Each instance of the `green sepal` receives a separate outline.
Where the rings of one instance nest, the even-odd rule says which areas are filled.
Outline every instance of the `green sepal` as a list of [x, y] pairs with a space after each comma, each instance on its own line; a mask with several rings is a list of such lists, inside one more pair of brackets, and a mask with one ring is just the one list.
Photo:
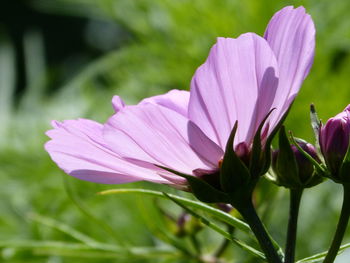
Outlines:
[[318, 175], [322, 176], [329, 177], [329, 175], [327, 171], [324, 166], [316, 161], [312, 156], [302, 149], [298, 143], [297, 143], [296, 139], [291, 131], [289, 131], [292, 144], [295, 145], [300, 152], [314, 165]]
[[[270, 141], [269, 138], [266, 142], [263, 154], [263, 166], [262, 166], [260, 174], [263, 175], [265, 175], [267, 173], [271, 166], [271, 160], [272, 156], [271, 151], [271, 147], [272, 139]], [[272, 138], [274, 137], [270, 137]]]
[[156, 166], [186, 179], [193, 193], [197, 198], [199, 200], [206, 203], [229, 203], [229, 198], [227, 194], [215, 188], [203, 180], [202, 180], [195, 176], [191, 175], [184, 174], [169, 168], [158, 165], [156, 165]]
[[279, 176], [278, 179], [282, 185], [290, 187], [294, 187], [302, 184], [298, 175], [299, 174], [297, 162], [294, 153], [292, 149], [288, 138], [285, 131], [285, 127], [281, 125], [279, 133], [279, 152], [277, 157], [276, 166], [277, 171], [278, 169], [278, 174], [283, 176]]
[[263, 157], [264, 164], [262, 170], [262, 174], [263, 174], [267, 173], [271, 165], [271, 147], [272, 141], [282, 125], [288, 114], [292, 106], [293, 102], [292, 102], [289, 107], [280, 120], [274, 128], [268, 137], [265, 144], [264, 155], [264, 159]]
[[342, 183], [343, 182], [350, 182], [350, 143], [349, 143], [347, 151], [344, 158], [341, 166], [339, 170], [339, 177]]
[[247, 185], [250, 179], [250, 174], [248, 169], [242, 161], [236, 154], [234, 150], [234, 138], [238, 127], [237, 120], [232, 130], [228, 140], [226, 146], [225, 152], [222, 165], [220, 171], [220, 180], [221, 186], [224, 191], [228, 193], [232, 193], [237, 191], [237, 189], [241, 189], [243, 186]]
[[[313, 162], [314, 167], [314, 171], [307, 181], [303, 182], [303, 187], [306, 188], [310, 188], [315, 186], [321, 183], [326, 180], [326, 177], [322, 176], [322, 172], [319, 172], [319, 168], [315, 167], [315, 165]], [[304, 140], [299, 138], [293, 138], [294, 142], [295, 140], [299, 147], [298, 150], [299, 151], [303, 150], [304, 149], [300, 147], [299, 143], [308, 143]], [[309, 156], [317, 163], [317, 159], [316, 161], [310, 154]], [[309, 158], [308, 160], [310, 161]]]
[[310, 107], [310, 117], [312, 129], [313, 129], [316, 140], [315, 146], [318, 151], [320, 150], [319, 139], [319, 133], [321, 126], [321, 122], [318, 117], [314, 104], [311, 104]]
[[266, 144], [264, 149], [262, 152], [261, 136], [261, 132], [263, 127], [266, 122], [267, 119], [271, 114], [275, 108], [272, 108], [267, 114], [260, 124], [255, 134], [253, 141], [251, 159], [250, 157], [249, 169], [250, 173], [253, 177], [257, 177], [266, 173], [268, 169], [265, 168], [266, 164], [265, 165], [266, 160], [265, 160], [267, 157], [269, 164], [270, 162], [270, 144]]

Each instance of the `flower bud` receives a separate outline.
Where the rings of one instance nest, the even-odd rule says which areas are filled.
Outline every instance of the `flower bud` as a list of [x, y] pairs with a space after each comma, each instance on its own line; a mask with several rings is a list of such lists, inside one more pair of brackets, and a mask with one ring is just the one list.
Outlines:
[[165, 210], [159, 206], [158, 207], [158, 208], [161, 213], [164, 217], [163, 216], [164, 222], [165, 222], [169, 232], [173, 233], [175, 235], [180, 238], [196, 234], [198, 232], [203, 228], [203, 226], [199, 219], [190, 215], [190, 214], [185, 211], [178, 215], [174, 215]]
[[[310, 175], [312, 175], [314, 171], [314, 169], [313, 165], [310, 160], [309, 160], [299, 151], [295, 145], [291, 145], [292, 150], [295, 156], [299, 170], [299, 177], [302, 182], [306, 182], [310, 179]], [[317, 153], [315, 148], [312, 144], [308, 143], [305, 141], [299, 141], [298, 144], [302, 149], [312, 157], [319, 162], [320, 162], [319, 157], [318, 159]]]
[[[279, 185], [289, 188], [306, 188], [311, 187], [321, 182], [322, 180], [320, 176], [318, 176], [315, 170], [314, 165], [295, 145], [290, 145], [289, 141], [286, 135], [283, 126], [280, 131], [279, 142], [280, 150], [273, 151], [272, 156], [272, 169], [274, 177], [274, 181]], [[298, 139], [297, 142], [301, 149], [311, 156], [315, 160], [320, 163], [320, 160], [317, 155], [315, 147], [309, 143], [305, 141]]]
[[350, 104], [345, 109], [345, 110], [334, 117], [329, 119], [324, 126], [321, 127], [319, 134], [319, 139], [321, 151], [324, 157], [327, 166], [332, 178], [339, 180], [340, 174], [339, 173], [342, 166], [345, 155], [346, 155], [349, 144], [350, 126]]
[[180, 237], [184, 237], [193, 235], [200, 231], [203, 227], [203, 226], [198, 219], [192, 216], [186, 212], [183, 212], [179, 217], [177, 221], [177, 230], [175, 233], [176, 236]]

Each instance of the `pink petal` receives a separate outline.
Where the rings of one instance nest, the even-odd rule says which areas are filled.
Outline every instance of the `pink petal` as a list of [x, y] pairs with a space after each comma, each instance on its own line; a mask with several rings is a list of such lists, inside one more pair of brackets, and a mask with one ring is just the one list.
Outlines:
[[241, 142], [245, 142], [250, 143], [255, 133], [258, 126], [262, 120], [270, 110], [273, 102], [277, 85], [277, 63], [274, 55], [266, 40], [252, 33], [247, 33], [236, 39], [226, 38], [218, 38], [217, 42], [212, 48], [208, 58], [204, 64], [198, 68], [192, 80], [191, 87], [191, 93], [189, 105], [189, 118], [196, 123], [203, 132], [212, 140], [224, 149], [229, 135], [236, 120], [238, 120], [238, 128], [235, 140], [235, 145]]
[[45, 144], [45, 148], [59, 167], [67, 173], [73, 176], [83, 180], [107, 184], [114, 184], [125, 183], [135, 181], [146, 180], [154, 182], [171, 184], [172, 183], [161, 177], [154, 171], [136, 166], [122, 159], [113, 152], [108, 149], [102, 137], [102, 125], [93, 121], [82, 119], [77, 120], [69, 120], [62, 123], [57, 122], [53, 122], [54, 129], [48, 131], [47, 135], [52, 139]]
[[[134, 106], [130, 106], [126, 108], [110, 118], [105, 126], [104, 132], [104, 136], [113, 151], [126, 158], [130, 161], [132, 160], [139, 165], [144, 167], [155, 164], [163, 166], [188, 174], [192, 174], [192, 170], [199, 168], [210, 168], [217, 165], [223, 153], [221, 149], [207, 138], [199, 128], [189, 122], [187, 118], [177, 112], [161, 106], [150, 103]], [[204, 145], [197, 145], [202, 142]]]
[[299, 7], [295, 9], [291, 6], [284, 8], [275, 14], [269, 23], [264, 36], [272, 49], [277, 59], [279, 70], [279, 84], [276, 95], [274, 105], [279, 111], [274, 117], [273, 125], [275, 125], [287, 110], [300, 88], [303, 81], [306, 77], [311, 67], [313, 62], [315, 43], [315, 27], [310, 15], [306, 14], [304, 7]]
[[164, 94], [147, 98], [143, 100], [139, 103], [140, 105], [148, 103], [157, 104], [173, 110], [185, 116], [187, 116], [188, 107], [189, 99], [190, 95], [188, 91], [174, 89]]

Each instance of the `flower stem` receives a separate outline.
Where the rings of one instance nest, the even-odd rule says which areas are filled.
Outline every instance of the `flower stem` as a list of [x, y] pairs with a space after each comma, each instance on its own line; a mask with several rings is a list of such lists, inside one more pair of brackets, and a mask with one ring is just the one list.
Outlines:
[[293, 263], [295, 258], [296, 239], [297, 235], [297, 227], [299, 211], [300, 203], [303, 191], [303, 189], [290, 189], [290, 204], [289, 217], [287, 235], [286, 245], [285, 256], [285, 263]]
[[282, 263], [282, 262], [274, 246], [270, 237], [260, 219], [257, 214], [253, 204], [251, 200], [240, 203], [239, 207], [233, 205], [238, 210], [249, 225], [257, 239], [266, 257], [267, 262], [272, 263]]
[[328, 253], [323, 263], [330, 263], [334, 262], [338, 252], [345, 233], [348, 224], [350, 213], [350, 183], [344, 183], [343, 186], [343, 203], [341, 212], [336, 231], [331, 245], [328, 251]]

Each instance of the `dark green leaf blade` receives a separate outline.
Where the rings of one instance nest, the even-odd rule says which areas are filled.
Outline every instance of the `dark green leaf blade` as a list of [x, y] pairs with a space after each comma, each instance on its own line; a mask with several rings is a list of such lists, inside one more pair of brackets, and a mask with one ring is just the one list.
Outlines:
[[241, 248], [255, 256], [262, 259], [266, 259], [265, 258], [264, 254], [260, 251], [252, 247], [237, 239], [232, 237], [232, 235], [204, 217], [200, 215], [179, 201], [173, 198], [167, 194], [163, 193], [166, 197], [174, 202], [180, 206], [193, 216], [197, 218], [204, 224], [235, 244], [239, 246]]
[[[244, 222], [221, 210], [215, 208], [206, 204], [193, 200], [182, 197], [176, 196], [177, 195], [167, 194], [174, 199], [179, 201], [184, 204], [188, 206], [202, 211], [212, 216], [217, 219], [230, 225], [246, 233], [251, 234], [250, 227]], [[98, 193], [101, 195], [120, 194], [128, 193], [137, 194], [143, 194], [147, 195], [161, 198], [165, 198], [162, 192], [150, 190], [140, 189], [112, 189], [108, 190]]]

